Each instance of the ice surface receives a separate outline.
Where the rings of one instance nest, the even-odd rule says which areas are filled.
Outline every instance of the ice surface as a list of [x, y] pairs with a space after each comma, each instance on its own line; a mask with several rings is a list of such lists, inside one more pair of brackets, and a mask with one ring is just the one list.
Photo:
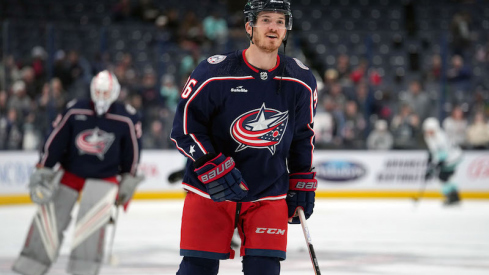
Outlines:
[[[342, 200], [320, 199], [316, 205], [315, 212], [308, 221], [314, 246], [317, 254], [322, 273], [328, 275], [405, 275], [489, 275], [489, 201], [485, 200], [464, 201], [460, 206], [448, 208], [442, 206], [439, 200], [424, 200], [415, 208], [410, 200]], [[180, 218], [183, 204], [183, 200], [169, 200], [165, 201], [135, 201], [130, 205], [129, 212], [120, 214], [113, 251], [118, 265], [104, 264], [100, 274], [111, 275], [137, 274], [141, 275], [152, 274], [167, 275], [176, 273], [180, 261], [179, 250]], [[11, 266], [21, 249], [29, 225], [35, 210], [34, 205], [0, 206], [0, 275], [12, 275]], [[287, 260], [282, 263], [282, 275], [314, 274], [300, 225], [289, 225], [289, 232]], [[67, 233], [59, 258], [48, 274], [65, 274], [72, 232], [72, 225]], [[234, 275], [241, 274], [241, 258], [221, 262], [220, 274]], [[108, 241], [112, 232], [112, 227], [108, 227]]]

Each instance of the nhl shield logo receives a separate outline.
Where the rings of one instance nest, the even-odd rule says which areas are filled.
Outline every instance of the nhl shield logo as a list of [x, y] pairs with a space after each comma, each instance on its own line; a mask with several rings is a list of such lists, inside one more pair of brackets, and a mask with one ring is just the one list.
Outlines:
[[262, 80], [266, 80], [268, 77], [268, 76], [267, 72], [260, 72], [260, 77]]
[[81, 155], [86, 154], [95, 155], [101, 160], [103, 160], [105, 154], [108, 150], [112, 144], [115, 139], [115, 135], [112, 133], [108, 133], [96, 127], [95, 129], [90, 129], [83, 131], [77, 135], [75, 143]]
[[287, 126], [288, 120], [288, 111], [282, 112], [274, 109], [266, 108], [264, 102], [261, 108], [250, 111], [236, 118], [231, 127], [230, 131], [233, 138], [239, 145], [236, 150], [236, 152], [243, 150], [249, 147], [260, 149], [269, 149], [273, 156], [276, 150], [276, 145], [280, 143]]
[[210, 57], [206, 60], [211, 64], [217, 64], [221, 62], [225, 59], [226, 59], [227, 56], [223, 55], [215, 55]]

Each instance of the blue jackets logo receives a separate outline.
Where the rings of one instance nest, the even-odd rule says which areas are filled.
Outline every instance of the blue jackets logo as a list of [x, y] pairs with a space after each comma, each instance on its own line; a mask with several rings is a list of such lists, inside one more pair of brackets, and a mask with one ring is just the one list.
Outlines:
[[253, 110], [241, 115], [233, 121], [230, 131], [233, 138], [239, 145], [236, 150], [236, 152], [243, 150], [249, 147], [260, 149], [269, 149], [273, 156], [274, 152], [275, 154], [276, 146], [281, 140], [287, 126], [288, 118], [288, 111], [282, 112], [272, 109], [266, 108], [264, 102], [261, 108]]
[[89, 129], [82, 132], [77, 135], [76, 139], [75, 144], [79, 151], [80, 155], [86, 154], [93, 155], [97, 156], [100, 160], [103, 160], [105, 154], [112, 144], [115, 139], [115, 135], [112, 133], [108, 133], [96, 127], [95, 129]]
[[320, 162], [316, 165], [317, 178], [329, 181], [340, 182], [350, 181], [358, 179], [366, 175], [366, 169], [361, 165], [357, 163], [353, 162], [337, 160], [328, 161]]

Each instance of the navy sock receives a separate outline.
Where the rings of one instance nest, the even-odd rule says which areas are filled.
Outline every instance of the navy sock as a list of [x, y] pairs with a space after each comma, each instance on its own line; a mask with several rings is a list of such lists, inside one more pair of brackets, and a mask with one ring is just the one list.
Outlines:
[[184, 257], [180, 265], [177, 275], [217, 275], [219, 268], [219, 260], [201, 258], [191, 257]]
[[244, 256], [242, 263], [243, 263], [243, 269], [244, 275], [280, 275], [280, 259], [276, 257], [270, 257], [248, 256]]

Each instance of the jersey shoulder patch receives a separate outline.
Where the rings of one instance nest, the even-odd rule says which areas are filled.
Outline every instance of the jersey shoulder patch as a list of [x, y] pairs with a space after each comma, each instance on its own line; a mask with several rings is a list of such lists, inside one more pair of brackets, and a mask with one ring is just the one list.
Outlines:
[[134, 107], [129, 104], [125, 104], [125, 108], [128, 113], [132, 115], [135, 115], [136, 113], [136, 109]]
[[216, 55], [212, 56], [207, 59], [208, 63], [213, 64], [217, 64], [221, 62], [226, 59], [227, 56], [223, 55]]
[[77, 103], [77, 99], [74, 99], [70, 101], [66, 104], [66, 109], [70, 109], [72, 107]]
[[305, 70], [309, 70], [310, 69], [301, 62], [301, 61], [296, 58], [293, 58], [296, 62], [298, 66]]

